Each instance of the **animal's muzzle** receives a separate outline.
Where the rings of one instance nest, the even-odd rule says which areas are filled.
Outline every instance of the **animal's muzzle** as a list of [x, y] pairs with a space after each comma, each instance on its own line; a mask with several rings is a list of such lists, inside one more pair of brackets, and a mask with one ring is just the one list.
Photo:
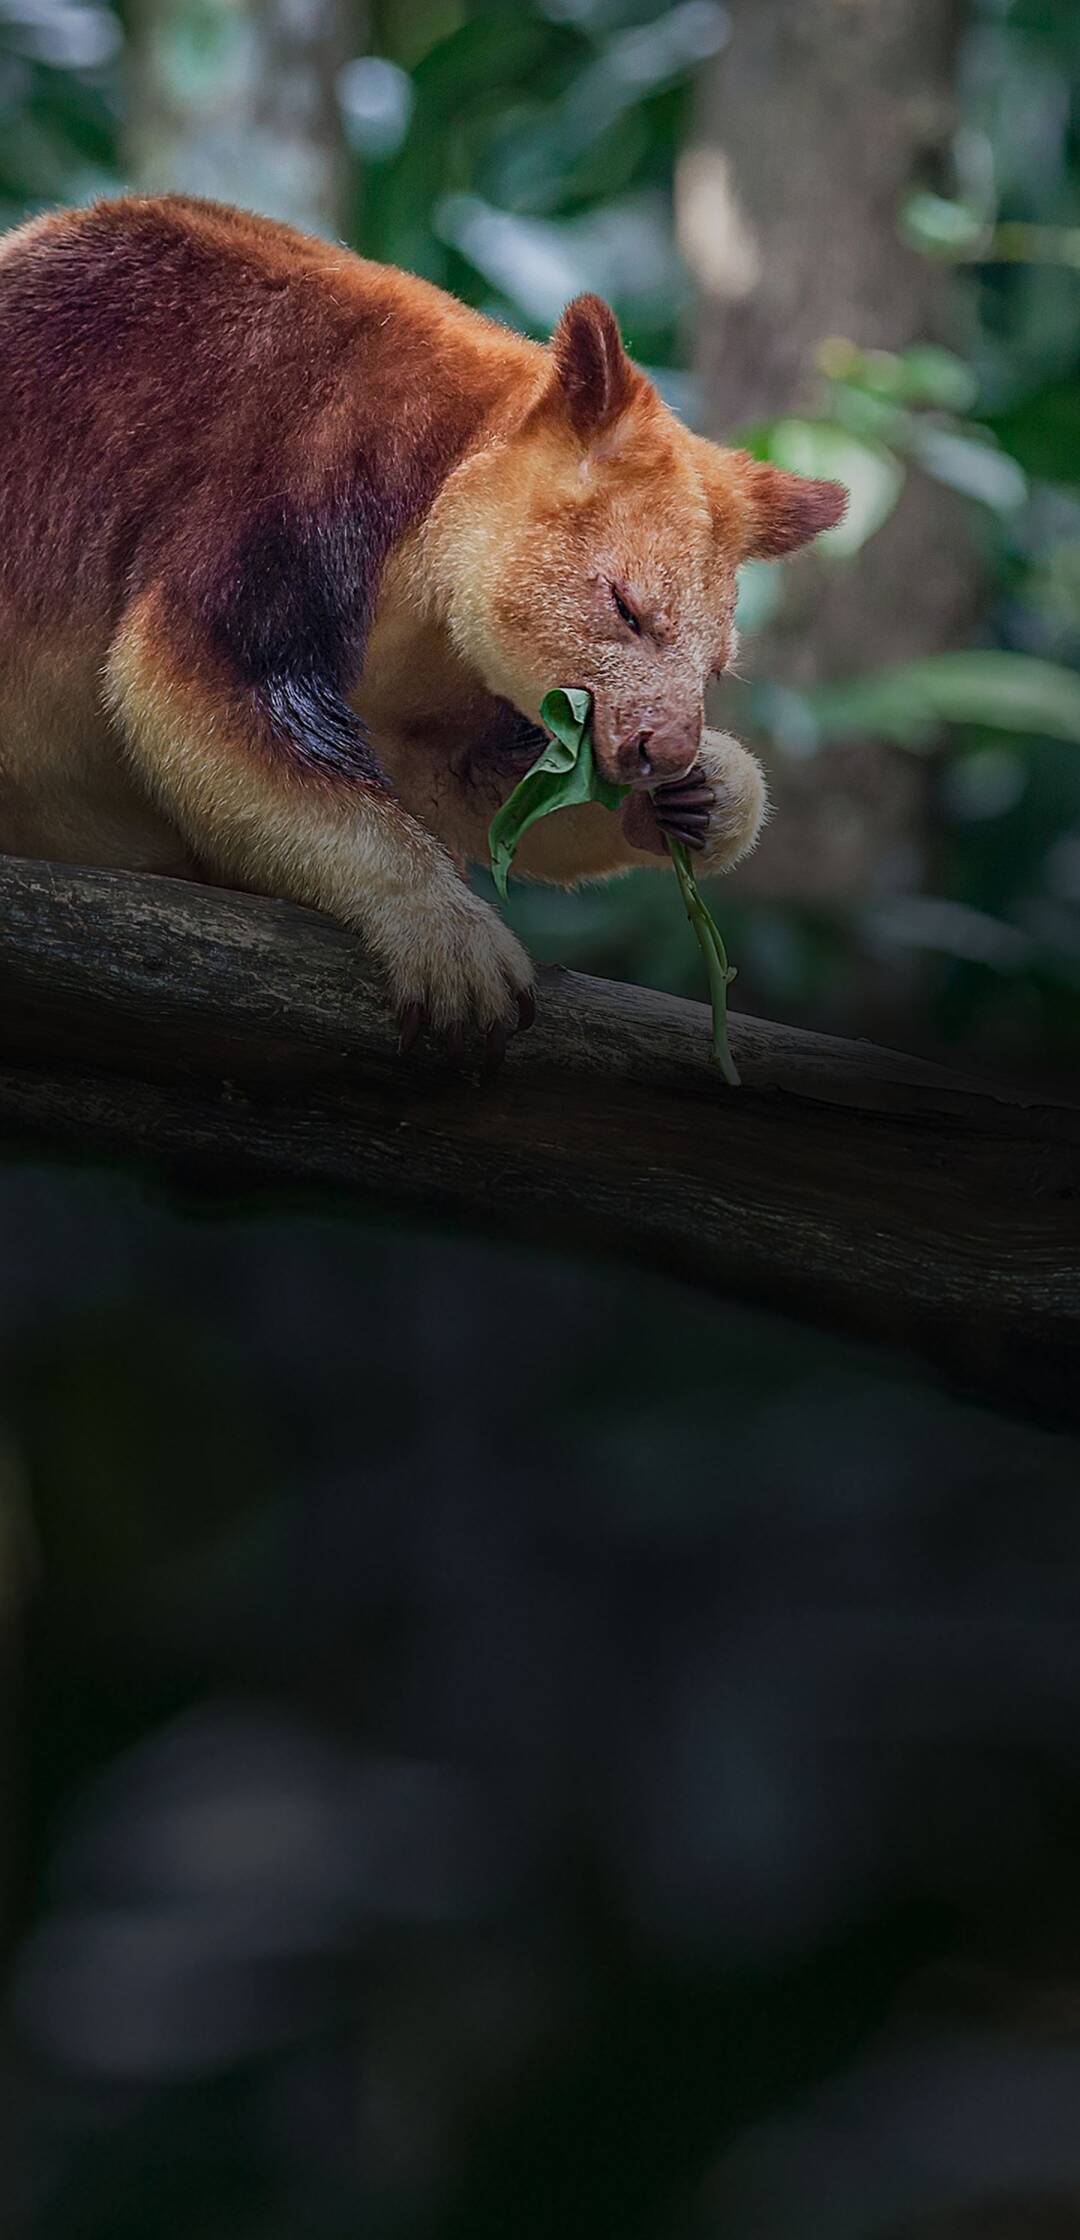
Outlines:
[[676, 717], [646, 710], [637, 712], [631, 717], [605, 717], [598, 708], [594, 717], [595, 752], [602, 772], [613, 782], [645, 790], [683, 775], [693, 766], [699, 749], [703, 717], [699, 709], [691, 717]]

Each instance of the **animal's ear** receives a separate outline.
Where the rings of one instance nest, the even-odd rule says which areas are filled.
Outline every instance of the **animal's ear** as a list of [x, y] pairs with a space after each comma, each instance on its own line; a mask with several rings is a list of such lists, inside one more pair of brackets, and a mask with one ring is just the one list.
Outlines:
[[566, 414], [579, 437], [587, 440], [606, 431], [628, 406], [645, 383], [625, 351], [614, 314], [604, 300], [595, 294], [583, 294], [572, 300], [563, 313], [551, 342], [555, 366], [555, 399]]
[[774, 559], [792, 553], [838, 523], [845, 516], [849, 496], [842, 483], [809, 478], [747, 458], [741, 479], [745, 503], [744, 558]]

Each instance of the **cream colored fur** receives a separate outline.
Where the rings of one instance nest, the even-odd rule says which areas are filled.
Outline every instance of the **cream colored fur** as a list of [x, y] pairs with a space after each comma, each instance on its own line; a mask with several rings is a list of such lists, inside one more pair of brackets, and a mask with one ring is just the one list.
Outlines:
[[134, 786], [101, 693], [102, 645], [75, 627], [57, 641], [11, 633], [0, 651], [0, 848], [11, 853], [182, 876], [197, 876], [195, 855], [187, 848], [175, 822]]
[[482, 1027], [514, 1023], [518, 995], [532, 984], [532, 966], [508, 927], [464, 885], [440, 841], [385, 794], [351, 792], [256, 761], [231, 709], [182, 677], [165, 678], [152, 601], [137, 609], [116, 640], [107, 669], [107, 697], [122, 726], [126, 750], [137, 779], [208, 867], [225, 881], [316, 905], [359, 932], [385, 969], [395, 1011], [419, 1002], [438, 1028], [470, 1018]]

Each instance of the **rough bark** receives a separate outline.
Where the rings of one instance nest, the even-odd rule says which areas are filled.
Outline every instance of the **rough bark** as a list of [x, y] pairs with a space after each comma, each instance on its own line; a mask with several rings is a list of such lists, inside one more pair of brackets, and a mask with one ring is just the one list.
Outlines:
[[[957, 0], [731, 0], [731, 40], [703, 78], [696, 134], [680, 166], [681, 231], [699, 286], [698, 364], [709, 432], [721, 436], [760, 419], [814, 407], [818, 347], [830, 337], [897, 351], [918, 340], [956, 340], [956, 281], [903, 243], [896, 220], [911, 184], [937, 178], [954, 120], [952, 92], [964, 9]], [[964, 502], [913, 469], [895, 513], [852, 563], [842, 566], [811, 552], [787, 566], [783, 611], [748, 648], [749, 673], [795, 686], [857, 672], [957, 643], [968, 630], [978, 606], [979, 572]], [[926, 768], [905, 757], [862, 745], [772, 769], [784, 811], [743, 881], [761, 892], [833, 899], [889, 877], [888, 856], [908, 886], [917, 872], [910, 853], [919, 840]]]
[[355, 940], [324, 919], [294, 906], [154, 879], [0, 858], [0, 983], [3, 993], [0, 1135], [9, 1145], [140, 1159], [199, 1189], [264, 1192], [285, 1186], [422, 1211], [554, 1243], [591, 1244], [704, 1281], [732, 1296], [905, 1346], [986, 1397], [1080, 1420], [1080, 1111], [981, 1090], [912, 1059], [736, 1016], [732, 1037], [746, 1085], [727, 1091], [710, 1065], [703, 1006], [563, 972], [546, 975], [538, 1027], [514, 1044], [500, 1080], [486, 1087], [453, 1072], [436, 1050], [398, 1059], [378, 992]]
[[345, 145], [336, 87], [337, 72], [356, 38], [356, 13], [342, 0], [206, 0], [195, 10], [189, 0], [137, 0], [132, 27], [133, 75], [129, 151], [134, 181], [147, 192], [180, 191], [235, 203], [335, 238], [343, 229], [346, 187]]

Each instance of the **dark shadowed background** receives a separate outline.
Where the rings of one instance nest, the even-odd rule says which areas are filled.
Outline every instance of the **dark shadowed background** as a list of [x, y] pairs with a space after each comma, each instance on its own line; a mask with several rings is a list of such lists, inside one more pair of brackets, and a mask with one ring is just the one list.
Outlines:
[[[617, 1269], [420, 1228], [339, 1204], [236, 1212], [166, 1199], [134, 1173], [23, 1160], [0, 1169], [0, 1663], [9, 1944], [3, 2099], [18, 2138], [17, 2230], [43, 2240], [835, 2240], [1062, 2240], [1080, 2229], [1080, 1473], [1076, 1440], [936, 1389], [907, 1363]], [[0, 222], [135, 183], [215, 193], [342, 235], [542, 337], [578, 288], [610, 296], [635, 354], [694, 425], [852, 487], [850, 520], [798, 564], [745, 571], [742, 657], [714, 712], [761, 748], [779, 810], [756, 857], [713, 893], [747, 1008], [1067, 1091], [1080, 1037], [1080, 16], [1073, 0], [967, 0], [342, 0], [0, 0]], [[697, 993], [697, 958], [663, 869], [604, 890], [515, 896], [513, 917], [541, 957]]]

